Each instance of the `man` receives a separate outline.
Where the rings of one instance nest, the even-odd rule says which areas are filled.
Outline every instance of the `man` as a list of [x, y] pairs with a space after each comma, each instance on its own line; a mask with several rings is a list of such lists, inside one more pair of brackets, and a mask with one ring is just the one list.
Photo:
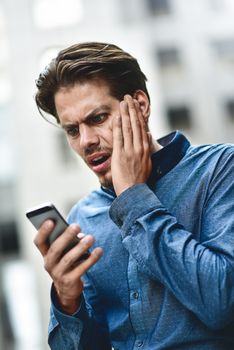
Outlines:
[[[44, 258], [45, 266], [53, 281], [52, 292], [51, 320], [49, 328], [49, 342], [51, 349], [72, 349], [105, 350], [113, 348], [121, 350], [138, 349], [152, 350], [161, 349], [234, 349], [234, 203], [233, 199], [234, 189], [234, 145], [207, 145], [195, 147], [179, 132], [174, 132], [154, 142], [147, 127], [150, 113], [150, 98], [145, 84], [146, 79], [135, 58], [114, 45], [99, 43], [83, 43], [68, 48], [60, 52], [39, 77], [37, 87], [36, 101], [40, 111], [50, 112], [65, 131], [69, 144], [98, 177], [101, 186], [73, 207], [68, 217], [69, 227], [49, 248], [46, 242], [55, 224], [49, 220], [42, 225], [35, 239], [35, 243]], [[64, 255], [64, 250], [77, 234], [81, 239], [80, 243]], [[76, 262], [88, 248], [92, 254], [78, 265]]]

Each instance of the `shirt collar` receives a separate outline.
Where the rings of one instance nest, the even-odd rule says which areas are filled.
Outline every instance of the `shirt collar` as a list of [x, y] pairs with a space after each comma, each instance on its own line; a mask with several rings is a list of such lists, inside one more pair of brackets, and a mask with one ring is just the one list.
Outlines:
[[152, 155], [152, 172], [147, 182], [149, 185], [158, 180], [165, 175], [178, 164], [180, 160], [184, 157], [188, 148], [190, 147], [190, 143], [184, 135], [178, 131], [175, 131], [157, 140], [158, 143], [164, 147]]

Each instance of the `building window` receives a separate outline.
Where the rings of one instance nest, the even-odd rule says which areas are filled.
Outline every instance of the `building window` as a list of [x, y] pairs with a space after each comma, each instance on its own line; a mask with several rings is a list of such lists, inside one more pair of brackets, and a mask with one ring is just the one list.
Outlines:
[[234, 123], [234, 99], [232, 100], [227, 101], [225, 106], [227, 115], [230, 121]]
[[147, 0], [147, 5], [149, 10], [151, 14], [156, 15], [162, 15], [169, 14], [171, 9], [170, 6], [170, 0]]
[[234, 62], [234, 38], [230, 39], [226, 39], [215, 41], [212, 44], [214, 50], [218, 56], [221, 60], [228, 60]]
[[157, 57], [159, 64], [161, 68], [167, 68], [175, 66], [179, 66], [181, 63], [181, 59], [180, 54], [178, 49], [176, 48], [170, 47], [172, 48], [166, 48], [158, 49], [156, 52]]
[[190, 109], [186, 106], [177, 106], [175, 107], [168, 107], [166, 113], [168, 123], [171, 129], [176, 130], [174, 129], [179, 129], [183, 130], [185, 129], [187, 130], [191, 128], [192, 124], [191, 118], [191, 114]]
[[20, 252], [20, 247], [17, 229], [15, 222], [0, 222], [0, 253], [3, 255], [16, 254], [17, 256]]

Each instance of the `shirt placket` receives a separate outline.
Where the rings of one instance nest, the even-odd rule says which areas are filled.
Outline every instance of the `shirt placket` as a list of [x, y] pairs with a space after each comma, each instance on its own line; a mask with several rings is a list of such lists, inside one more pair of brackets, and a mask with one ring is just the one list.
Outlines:
[[128, 273], [129, 297], [129, 308], [130, 318], [133, 330], [135, 336], [134, 349], [143, 349], [146, 335], [146, 331], [145, 329], [143, 313], [142, 306], [142, 292], [141, 287], [139, 283], [138, 272], [136, 260], [129, 256]]

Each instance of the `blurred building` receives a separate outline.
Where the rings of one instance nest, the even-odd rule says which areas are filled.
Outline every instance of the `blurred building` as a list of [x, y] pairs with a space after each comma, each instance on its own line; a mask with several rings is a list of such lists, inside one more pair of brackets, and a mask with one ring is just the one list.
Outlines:
[[42, 69], [59, 49], [79, 41], [101, 41], [114, 43], [136, 56], [149, 81], [148, 85], [152, 100], [151, 130], [156, 138], [175, 129], [183, 130], [194, 143], [223, 142], [233, 142], [234, 128], [234, 29], [233, 25], [234, 13], [234, 4], [232, 0], [82, 0], [0, 0], [0, 159], [0, 302], [1, 306], [0, 325], [0, 349], [9, 350], [47, 350], [46, 337], [48, 319], [50, 279], [43, 270], [43, 261], [33, 244], [35, 230], [25, 217], [25, 210], [44, 201], [53, 201], [65, 216], [72, 205], [98, 184], [96, 179], [68, 148], [62, 132], [44, 121], [38, 113], [33, 98], [35, 91], [35, 80]]

